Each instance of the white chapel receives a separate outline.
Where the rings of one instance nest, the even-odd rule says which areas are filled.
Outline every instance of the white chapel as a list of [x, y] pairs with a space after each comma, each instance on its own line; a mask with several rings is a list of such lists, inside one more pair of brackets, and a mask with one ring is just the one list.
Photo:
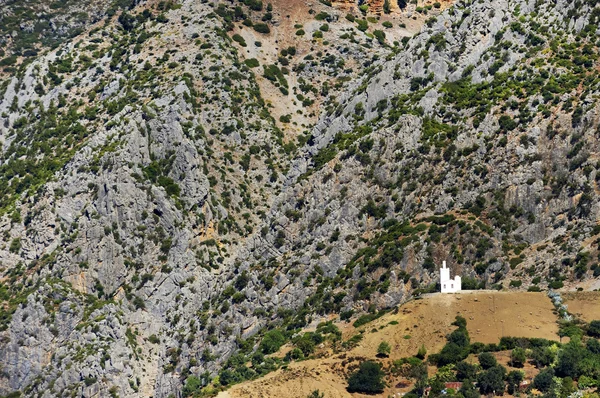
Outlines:
[[443, 261], [443, 265], [440, 269], [440, 284], [442, 293], [453, 293], [461, 291], [461, 277], [457, 275], [452, 280], [450, 277], [450, 269], [446, 267], [446, 261]]

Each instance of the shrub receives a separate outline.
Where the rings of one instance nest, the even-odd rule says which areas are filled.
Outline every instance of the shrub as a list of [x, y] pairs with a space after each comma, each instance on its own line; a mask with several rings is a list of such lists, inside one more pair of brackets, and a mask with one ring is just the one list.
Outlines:
[[391, 12], [391, 8], [389, 0], [384, 0], [383, 9], [384, 13], [386, 14], [390, 14]]
[[386, 37], [384, 32], [380, 30], [376, 30], [372, 32], [374, 33], [373, 34], [379, 43], [379, 44], [384, 45], [385, 45], [385, 37]]
[[282, 332], [276, 329], [270, 331], [266, 333], [262, 340], [260, 344], [260, 350], [265, 354], [270, 354], [278, 351], [281, 346], [285, 343], [286, 339]]
[[512, 395], [517, 391], [520, 383], [523, 380], [524, 376], [522, 371], [510, 371], [507, 377], [508, 391], [508, 393]]
[[300, 350], [302, 352], [303, 356], [308, 356], [314, 352], [315, 347], [315, 343], [313, 339], [311, 338], [311, 334], [307, 333], [295, 343], [296, 348]]
[[478, 359], [483, 369], [488, 369], [493, 367], [497, 365], [497, 363], [496, 359], [491, 353], [487, 352], [482, 352], [484, 353], [479, 354]]
[[185, 397], [190, 396], [195, 393], [199, 391], [202, 387], [202, 382], [197, 376], [193, 375], [190, 375], [186, 380], [185, 385], [183, 389], [183, 394]]
[[253, 26], [254, 30], [258, 32], [259, 33], [267, 34], [270, 33], [270, 29], [268, 25], [264, 23], [255, 23]]
[[510, 287], [514, 287], [516, 288], [521, 287], [522, 283], [522, 281], [520, 280], [511, 280], [510, 284], [509, 285]]
[[516, 122], [509, 116], [507, 115], [502, 115], [499, 119], [499, 125], [502, 131], [510, 131], [514, 130], [517, 126]]
[[365, 314], [359, 317], [353, 324], [354, 327], [357, 328], [378, 318], [384, 315], [386, 311], [380, 311], [380, 312], [373, 314]]
[[478, 365], [468, 363], [464, 361], [460, 361], [462, 362], [457, 363], [455, 367], [456, 371], [456, 376], [458, 381], [470, 380], [474, 380], [476, 376], [478, 369]]
[[253, 68], [258, 67], [259, 65], [259, 61], [255, 58], [251, 58], [244, 61], [244, 62], [248, 67]]
[[537, 375], [536, 375], [533, 381], [533, 386], [540, 391], [545, 392], [549, 390], [552, 384], [553, 379], [554, 375], [554, 370], [551, 368], [547, 368], [543, 370]]
[[558, 358], [558, 362], [555, 368], [556, 374], [561, 377], [569, 377], [576, 378], [581, 374], [591, 374], [586, 371], [583, 371], [583, 367], [588, 364], [585, 363], [589, 356], [587, 350], [581, 345], [578, 338], [574, 338], [567, 344], [563, 348], [559, 353]]
[[241, 35], [238, 34], [234, 34], [232, 38], [232, 39], [238, 43], [243, 47], [246, 47], [247, 45], [244, 39]]
[[519, 368], [523, 367], [526, 361], [526, 354], [524, 349], [519, 347], [512, 349], [511, 356], [511, 364], [513, 367], [517, 367]]
[[588, 335], [596, 338], [600, 337], [600, 320], [594, 320], [590, 322], [587, 332]]
[[385, 341], [384, 341], [380, 343], [377, 349], [377, 356], [380, 357], [389, 357], [389, 356], [391, 352], [391, 348], [390, 344]]
[[357, 29], [363, 32], [365, 32], [368, 28], [368, 22], [365, 20], [357, 20], [357, 25], [358, 23]]
[[424, 359], [427, 353], [427, 351], [423, 343], [419, 349], [417, 354], [416, 357], [420, 359]]
[[504, 379], [506, 372], [505, 368], [501, 366], [494, 366], [483, 372], [478, 376], [478, 382], [481, 394], [489, 394], [494, 393], [498, 395], [503, 395], [505, 387]]
[[348, 380], [348, 391], [351, 392], [374, 393], [381, 393], [386, 385], [383, 379], [385, 375], [381, 368], [381, 365], [372, 361], [364, 361], [359, 366], [359, 370], [351, 375]]
[[18, 238], [16, 238], [12, 240], [10, 245], [9, 250], [12, 253], [18, 253], [21, 249], [21, 240]]

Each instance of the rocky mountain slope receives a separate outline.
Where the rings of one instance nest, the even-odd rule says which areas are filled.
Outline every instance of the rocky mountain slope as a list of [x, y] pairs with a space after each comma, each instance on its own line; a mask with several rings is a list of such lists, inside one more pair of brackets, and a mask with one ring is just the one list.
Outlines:
[[0, 5], [0, 66], [3, 67], [5, 73], [13, 73], [18, 65], [29, 62], [49, 48], [55, 48], [62, 42], [76, 36], [89, 28], [89, 26], [115, 14], [120, 8], [129, 8], [135, 5], [135, 0], [114, 0], [86, 1], [60, 0], [51, 2], [39, 0], [20, 1], [16, 0], [1, 0]]
[[463, 275], [465, 286], [537, 290], [567, 286], [598, 287], [597, 168], [598, 49], [596, 40], [600, 11], [595, 1], [462, 1], [455, 3], [363, 4], [316, 2], [223, 2], [186, 0], [132, 3], [85, 32], [19, 66], [7, 65], [0, 86], [0, 229], [1, 305], [0, 320], [0, 393], [22, 392], [26, 396], [173, 396], [212, 391], [271, 371], [282, 363], [268, 356], [298, 329], [327, 315], [346, 317], [397, 305], [415, 293], [435, 289], [437, 264], [447, 258], [454, 272]]

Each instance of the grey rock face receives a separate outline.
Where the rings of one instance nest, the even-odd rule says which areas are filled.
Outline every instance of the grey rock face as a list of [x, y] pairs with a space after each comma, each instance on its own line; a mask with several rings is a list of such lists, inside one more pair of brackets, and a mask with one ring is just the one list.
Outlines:
[[[517, 73], [527, 60], [530, 37], [509, 26], [535, 10], [539, 18], [562, 27], [570, 38], [590, 23], [587, 7], [569, 21], [563, 18], [573, 6], [568, 1], [540, 5], [532, 1], [485, 1], [458, 5], [431, 21], [402, 48], [375, 47], [375, 43], [351, 44], [333, 39], [332, 52], [348, 47], [349, 54], [358, 54], [363, 44], [377, 57], [355, 67], [363, 74], [348, 82], [345, 90], [322, 101], [319, 121], [297, 140], [280, 132], [258, 87], [263, 70], [249, 68], [232, 44], [211, 4], [187, 0], [158, 20], [145, 21], [142, 29], [129, 33], [115, 22], [37, 58], [7, 84], [0, 101], [0, 137], [2, 161], [19, 171], [18, 156], [28, 159], [27, 150], [12, 150], [39, 132], [52, 132], [57, 122], [67, 121], [58, 164], [46, 163], [48, 177], [15, 196], [0, 220], [1, 297], [7, 308], [0, 332], [0, 395], [21, 389], [28, 396], [179, 397], [187, 376], [214, 377], [244, 343], [256, 347], [265, 328], [280, 326], [286, 316], [303, 325], [342, 310], [394, 307], [419, 289], [426, 291], [436, 284], [435, 265], [447, 257], [456, 271], [490, 287], [519, 276], [528, 286], [532, 275], [544, 275], [544, 288], [559, 256], [576, 258], [578, 248], [591, 241], [600, 204], [595, 196], [598, 107], [591, 93], [575, 105], [583, 104], [580, 125], [559, 109], [550, 117], [537, 114], [546, 101], [542, 92], [524, 100], [514, 91], [501, 103], [464, 105], [449, 102], [449, 96], [468, 84], [478, 88], [462, 99], [469, 102], [505, 73]], [[508, 115], [520, 125], [503, 132], [500, 115]], [[51, 72], [72, 57], [78, 70]], [[297, 76], [316, 78], [317, 61]], [[20, 175], [3, 186], [8, 192], [26, 176]], [[570, 102], [571, 92], [555, 97], [560, 104]], [[300, 91], [287, 74], [294, 98]], [[268, 56], [278, 60], [280, 48]], [[49, 84], [53, 72], [60, 78]]]

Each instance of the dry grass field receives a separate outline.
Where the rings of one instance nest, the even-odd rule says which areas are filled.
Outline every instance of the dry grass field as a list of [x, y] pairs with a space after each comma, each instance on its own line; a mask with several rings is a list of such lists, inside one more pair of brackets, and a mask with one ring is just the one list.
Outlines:
[[577, 317], [587, 322], [594, 320], [600, 320], [600, 292], [596, 291], [588, 291], [584, 292], [570, 292], [562, 294], [561, 295], [568, 306], [568, 311]]
[[[322, 358], [292, 363], [285, 369], [281, 369], [257, 380], [240, 384], [220, 394], [218, 398], [304, 398], [315, 389], [325, 393], [326, 398], [367, 397], [362, 394], [351, 394], [346, 391], [348, 367], [364, 359], [375, 359], [378, 345], [385, 340], [392, 346], [390, 358], [381, 361], [388, 365], [395, 359], [415, 355], [421, 345], [425, 345], [429, 353], [438, 352], [446, 342], [446, 337], [455, 327], [451, 325], [457, 315], [465, 316], [472, 342], [495, 343], [503, 336], [539, 337], [558, 341], [557, 319], [552, 305], [545, 293], [503, 292], [476, 291], [452, 295], [433, 294], [404, 304], [397, 313], [390, 313], [357, 329], [350, 323], [337, 323], [345, 340], [362, 331], [364, 337], [358, 346], [342, 354], [334, 354], [330, 351], [321, 353]], [[380, 396], [386, 397], [408, 391], [410, 387], [396, 387], [402, 379], [387, 379], [389, 386]], [[497, 353], [498, 360], [505, 365], [508, 361], [508, 353]], [[535, 369], [526, 367], [526, 375], [533, 376]]]

